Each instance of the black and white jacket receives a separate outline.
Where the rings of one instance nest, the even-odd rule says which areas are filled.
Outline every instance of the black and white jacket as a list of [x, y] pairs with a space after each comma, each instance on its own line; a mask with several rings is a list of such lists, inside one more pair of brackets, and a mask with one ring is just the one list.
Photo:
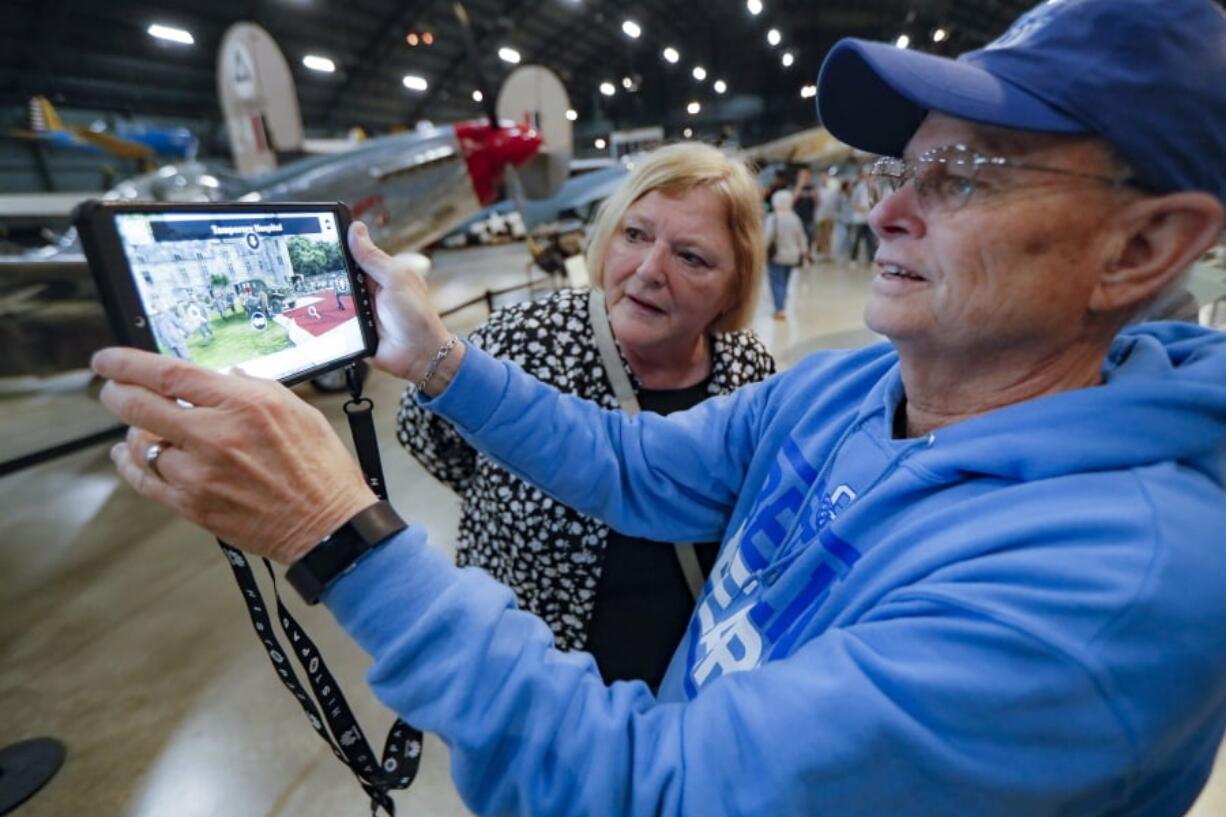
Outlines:
[[[561, 649], [584, 648], [609, 528], [553, 500], [476, 452], [444, 421], [418, 406], [411, 387], [402, 398], [398, 418], [398, 440], [433, 475], [461, 495], [464, 501], [456, 563], [480, 567], [515, 591], [521, 607], [541, 617], [551, 628]], [[515, 362], [530, 374], [562, 391], [593, 401], [604, 408], [617, 409], [618, 404], [605, 373], [589, 319], [587, 291], [561, 290], [544, 301], [520, 303], [497, 311], [468, 337], [472, 344], [499, 358]], [[725, 394], [775, 373], [775, 362], [754, 332], [745, 330], [714, 336], [710, 395]]]

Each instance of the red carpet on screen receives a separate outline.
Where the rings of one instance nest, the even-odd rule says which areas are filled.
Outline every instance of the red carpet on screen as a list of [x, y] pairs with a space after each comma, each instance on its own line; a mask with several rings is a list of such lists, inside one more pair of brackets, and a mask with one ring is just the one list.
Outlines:
[[299, 327], [316, 336], [322, 335], [349, 319], [355, 317], [351, 295], [340, 296], [344, 309], [338, 308], [335, 290], [327, 289], [310, 294], [321, 299], [313, 304], [284, 311], [283, 316], [291, 320]]

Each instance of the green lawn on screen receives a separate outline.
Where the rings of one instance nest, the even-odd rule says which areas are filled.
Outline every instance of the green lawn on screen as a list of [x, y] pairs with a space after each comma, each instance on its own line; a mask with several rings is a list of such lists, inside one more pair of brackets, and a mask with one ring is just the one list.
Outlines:
[[187, 344], [192, 361], [203, 366], [216, 369], [234, 365], [243, 361], [289, 348], [293, 345], [286, 330], [270, 320], [266, 329], [261, 332], [253, 328], [245, 313], [239, 312], [220, 320], [216, 319], [209, 321], [214, 333], [212, 340], [204, 339], [194, 333]]

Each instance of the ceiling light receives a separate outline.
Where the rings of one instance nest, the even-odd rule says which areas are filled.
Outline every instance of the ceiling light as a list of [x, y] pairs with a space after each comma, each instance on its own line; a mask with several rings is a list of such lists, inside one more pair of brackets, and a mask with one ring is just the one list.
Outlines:
[[702, 66], [695, 66], [692, 71], [692, 75], [695, 80], [700, 81], [705, 80], [707, 73]]
[[687, 106], [686, 110], [689, 114], [694, 115], [698, 114], [701, 110], [701, 104], [697, 101], [691, 101]]
[[812, 98], [816, 96], [817, 90], [815, 83], [802, 86], [800, 93], [801, 98]]
[[189, 31], [160, 24], [154, 23], [147, 28], [147, 33], [152, 37], [180, 44], [189, 45], [194, 44], [194, 38]]
[[512, 48], [503, 46], [499, 49], [498, 54], [499, 58], [508, 63], [513, 64], [517, 64], [522, 60], [519, 52]]
[[693, 134], [692, 128], [686, 127], [683, 131], [683, 136], [688, 139], [688, 138], [692, 138]]
[[406, 43], [410, 46], [414, 47], [418, 45], [419, 41], [419, 35], [415, 32], [411, 32], [406, 35]]
[[678, 62], [680, 57], [679, 52], [673, 47], [670, 46], [663, 49], [662, 54], [663, 58], [668, 62], [674, 64]]
[[565, 114], [566, 119], [572, 122], [577, 121], [578, 117], [577, 111], [573, 109], [568, 109]]
[[423, 43], [426, 45], [432, 45], [434, 40], [433, 34], [427, 31], [423, 33], [421, 38]]
[[594, 141], [595, 148], [600, 149], [604, 149], [607, 144], [605, 138], [596, 138]]
[[481, 90], [474, 90], [472, 93], [472, 100], [479, 103], [483, 101], [483, 94]]
[[634, 84], [633, 80], [629, 77], [623, 77], [621, 83], [624, 89], [628, 91], [632, 90], [634, 88]]
[[781, 34], [778, 29], [771, 28], [767, 34], [767, 41], [772, 46], [777, 46], [781, 41]]
[[330, 59], [325, 57], [314, 55], [307, 55], [302, 58], [303, 65], [309, 69], [325, 73], [333, 73], [335, 70], [335, 63]]
[[632, 20], [625, 20], [622, 24], [622, 32], [628, 37], [632, 39], [637, 39], [641, 34], [641, 29], [639, 25]]
[[948, 36], [948, 32], [942, 28], [936, 28], [932, 34], [932, 41], [938, 43], [944, 41]]
[[402, 80], [403, 86], [412, 91], [423, 92], [429, 87], [426, 79], [422, 77], [414, 75], [405, 75]]
[[783, 53], [781, 57], [781, 63], [785, 68], [789, 68], [794, 64], [795, 58], [792, 52], [788, 51]]
[[722, 94], [726, 92], [727, 88], [726, 83], [721, 79], [714, 81], [713, 88], [717, 94]]
[[616, 89], [613, 83], [607, 81], [600, 84], [599, 89], [602, 94], [606, 96], [612, 96], [616, 93]]
[[899, 48], [905, 49], [909, 47], [910, 41], [910, 37], [906, 34], [902, 34], [897, 38], [896, 42], [896, 46]]
[[756, 16], [762, 12], [763, 8], [761, 0], [747, 0], [747, 8], [751, 15]]

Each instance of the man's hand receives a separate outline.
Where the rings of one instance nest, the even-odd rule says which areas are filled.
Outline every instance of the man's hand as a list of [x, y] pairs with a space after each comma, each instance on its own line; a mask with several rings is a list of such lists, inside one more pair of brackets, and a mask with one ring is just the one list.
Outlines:
[[[276, 382], [235, 375], [224, 375], [172, 358], [128, 348], [109, 348], [96, 353], [91, 363], [94, 372], [108, 380], [100, 394], [103, 405], [132, 427], [125, 442], [117, 444], [110, 452], [121, 476], [140, 494], [170, 508], [238, 548], [289, 565], [356, 514], [377, 501], [356, 464], [321, 413]], [[156, 472], [146, 464], [148, 447], [160, 442], [163, 451], [156, 459]], [[176, 401], [181, 399], [193, 405], [188, 409]]]
[[[388, 255], [373, 243], [364, 224], [354, 221], [349, 230], [349, 247], [355, 259], [369, 277], [369, 289], [372, 294], [379, 338], [378, 351], [372, 362], [375, 366], [416, 384], [427, 371], [430, 361], [442, 345], [450, 338], [450, 334], [431, 305], [425, 282], [407, 265]], [[437, 381], [432, 377], [429, 392], [435, 394], [457, 368], [464, 351], [463, 344], [457, 344], [448, 357]]]

